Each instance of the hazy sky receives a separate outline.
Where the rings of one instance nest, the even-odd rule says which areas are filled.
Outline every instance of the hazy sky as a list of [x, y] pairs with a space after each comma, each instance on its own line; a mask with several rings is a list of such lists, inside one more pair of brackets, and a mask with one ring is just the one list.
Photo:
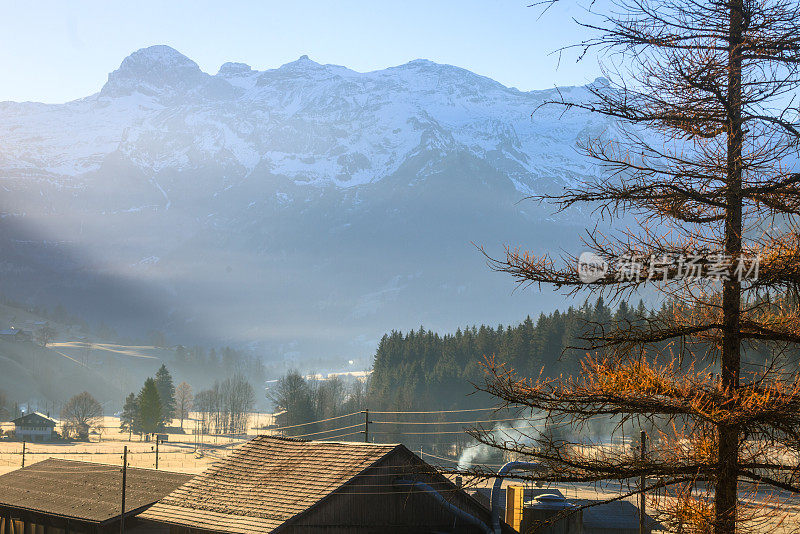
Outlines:
[[506, 0], [300, 1], [162, 1], [60, 1], [0, 2], [0, 100], [62, 102], [92, 94], [101, 88], [109, 72], [117, 68], [124, 57], [134, 50], [155, 44], [168, 44], [198, 63], [204, 71], [214, 74], [224, 61], [242, 61], [259, 70], [277, 67], [306, 53], [316, 62], [340, 64], [358, 71], [381, 69], [421, 58], [456, 65], [493, 78], [506, 85], [526, 90], [587, 83], [600, 73], [595, 61], [589, 59], [576, 64], [574, 52], [563, 57], [559, 67], [555, 49], [577, 41], [586, 34], [570, 18], [583, 15], [581, 9], [570, 2], [570, 7], [557, 6], [540, 17], [541, 8], [526, 7], [533, 1]]

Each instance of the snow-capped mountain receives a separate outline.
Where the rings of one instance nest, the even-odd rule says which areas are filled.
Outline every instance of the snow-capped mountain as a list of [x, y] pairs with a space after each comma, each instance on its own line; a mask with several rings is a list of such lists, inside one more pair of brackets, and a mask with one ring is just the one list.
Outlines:
[[[458, 323], [519, 320], [523, 311], [536, 311], [529, 298], [509, 298], [510, 282], [488, 272], [471, 241], [496, 251], [501, 243], [554, 247], [574, 242], [577, 235], [567, 215], [553, 220], [550, 209], [517, 202], [532, 193], [555, 190], [597, 172], [574, 148], [579, 140], [604, 134], [610, 123], [588, 113], [538, 106], [557, 90], [522, 92], [458, 67], [420, 60], [379, 71], [359, 73], [341, 66], [317, 64], [306, 56], [273, 70], [257, 71], [242, 63], [225, 63], [214, 76], [202, 71], [196, 63], [168, 46], [152, 46], [127, 56], [98, 93], [63, 105], [0, 102], [0, 175], [2, 220], [26, 237], [5, 233], [20, 265], [5, 264], [7, 273], [31, 270], [31, 256], [58, 262], [47, 291], [26, 289], [26, 299], [53, 297], [97, 304], [102, 298], [86, 299], [99, 275], [133, 284], [170, 313], [170, 329], [195, 325], [206, 334], [241, 342], [265, 342], [284, 354], [311, 337], [331, 355], [357, 351], [353, 339], [368, 345], [384, 330], [424, 325], [448, 328]], [[559, 88], [571, 99], [587, 98], [585, 87]], [[3, 290], [15, 292], [29, 285], [7, 282]], [[124, 304], [103, 303], [105, 317]], [[92, 274], [75, 283], [74, 273]]]

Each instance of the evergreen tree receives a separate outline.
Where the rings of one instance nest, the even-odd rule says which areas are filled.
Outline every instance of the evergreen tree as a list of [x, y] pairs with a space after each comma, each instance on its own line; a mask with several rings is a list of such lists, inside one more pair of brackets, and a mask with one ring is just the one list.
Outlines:
[[129, 432], [129, 440], [131, 433], [137, 431], [136, 424], [138, 416], [139, 408], [136, 396], [132, 392], [126, 398], [122, 413], [120, 417], [120, 427], [123, 432]]
[[155, 375], [155, 385], [158, 391], [162, 409], [163, 416], [163, 420], [166, 425], [170, 424], [172, 419], [175, 415], [176, 410], [175, 393], [175, 387], [171, 375], [163, 363]]
[[147, 378], [138, 396], [137, 402], [138, 406], [137, 417], [135, 421], [135, 428], [143, 433], [153, 433], [163, 428], [164, 416], [163, 408], [154, 378]]
[[648, 316], [650, 312], [640, 303], [638, 310], [626, 304], [615, 313], [602, 298], [593, 303], [586, 303], [580, 307], [541, 315], [535, 323], [529, 316], [520, 325], [476, 326], [457, 329], [455, 333], [442, 335], [422, 328], [405, 333], [395, 331], [383, 336], [376, 351], [368, 392], [368, 404], [372, 409], [399, 410], [427, 410], [454, 409], [485, 406], [490, 400], [488, 396], [469, 395], [473, 390], [470, 384], [481, 380], [484, 372], [481, 362], [485, 356], [495, 356], [501, 361], [509, 362], [517, 369], [530, 375], [556, 377], [563, 373], [580, 371], [579, 362], [585, 351], [572, 348], [581, 345], [581, 337], [591, 328], [609, 323], [613, 318], [624, 317], [629, 320]]
[[183, 345], [178, 345], [175, 350], [175, 362], [179, 364], [184, 364], [188, 361], [189, 355], [188, 351], [186, 349]]

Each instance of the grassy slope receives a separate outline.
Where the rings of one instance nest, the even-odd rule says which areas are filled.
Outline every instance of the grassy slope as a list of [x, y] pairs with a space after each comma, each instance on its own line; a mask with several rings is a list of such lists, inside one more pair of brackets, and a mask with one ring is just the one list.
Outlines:
[[0, 341], [0, 390], [5, 392], [10, 402], [38, 404], [47, 401], [63, 401], [85, 389], [101, 401], [112, 401], [110, 408], [116, 409], [126, 393], [137, 390], [146, 376], [152, 376], [163, 361], [169, 362], [172, 358], [173, 350], [146, 346], [132, 346], [120, 345], [89, 337], [92, 345], [87, 357], [82, 340], [87, 337], [77, 327], [54, 322], [22, 309], [0, 303], [0, 329], [14, 326], [27, 330], [34, 330], [36, 322], [47, 321], [58, 332], [56, 340], [45, 348], [35, 343], [23, 342]]

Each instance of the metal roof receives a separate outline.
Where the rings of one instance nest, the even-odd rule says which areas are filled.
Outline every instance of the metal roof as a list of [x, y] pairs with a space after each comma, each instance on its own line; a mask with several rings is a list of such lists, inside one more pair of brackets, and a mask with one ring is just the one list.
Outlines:
[[[571, 503], [581, 506], [591, 505], [583, 510], [583, 522], [584, 528], [599, 529], [614, 529], [637, 530], [639, 525], [639, 508], [634, 504], [628, 501], [622, 500], [607, 502], [600, 500], [570, 499]], [[660, 527], [660, 523], [645, 513], [645, 522], [646, 528], [653, 528]]]

